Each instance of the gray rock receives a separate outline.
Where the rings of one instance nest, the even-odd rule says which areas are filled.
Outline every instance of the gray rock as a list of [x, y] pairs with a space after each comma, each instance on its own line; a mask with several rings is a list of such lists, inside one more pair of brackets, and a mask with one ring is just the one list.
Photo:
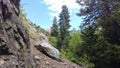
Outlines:
[[35, 66], [35, 61], [33, 56], [30, 51], [29, 53], [28, 50], [30, 50], [30, 45], [29, 34], [28, 36], [27, 32], [23, 26], [21, 21], [19, 17], [20, 12], [19, 8], [20, 6], [20, 0], [0, 0], [0, 60], [1, 58], [0, 62], [0, 66], [1, 66], [0, 68], [37, 68]]
[[44, 40], [40, 41], [42, 42], [37, 43], [37, 45], [35, 45], [36, 48], [48, 56], [56, 60], [59, 60], [60, 58], [60, 54], [59, 50], [54, 47], [46, 41]]

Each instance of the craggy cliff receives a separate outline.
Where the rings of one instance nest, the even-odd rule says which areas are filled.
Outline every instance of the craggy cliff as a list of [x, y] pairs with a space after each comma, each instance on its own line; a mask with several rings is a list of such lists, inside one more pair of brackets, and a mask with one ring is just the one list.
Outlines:
[[26, 31], [22, 25], [22, 24], [19, 17], [19, 12], [20, 14], [19, 8], [20, 4], [20, 0], [0, 0], [0, 68], [36, 68], [36, 65], [33, 58], [33, 55], [31, 55], [30, 48], [30, 44], [29, 37]]

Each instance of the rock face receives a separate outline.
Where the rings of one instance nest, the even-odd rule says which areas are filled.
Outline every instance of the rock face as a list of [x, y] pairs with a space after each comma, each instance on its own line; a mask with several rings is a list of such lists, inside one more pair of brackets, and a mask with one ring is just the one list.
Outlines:
[[37, 43], [37, 45], [35, 47], [42, 52], [48, 56], [56, 60], [59, 60], [60, 58], [60, 54], [59, 50], [54, 47], [47, 42], [48, 41], [43, 40], [39, 43]]
[[30, 51], [30, 44], [29, 37], [20, 20], [19, 16], [20, 10], [19, 12], [19, 7], [20, 3], [19, 5], [20, 0], [0, 0], [0, 68], [36, 68], [36, 66], [33, 56]]

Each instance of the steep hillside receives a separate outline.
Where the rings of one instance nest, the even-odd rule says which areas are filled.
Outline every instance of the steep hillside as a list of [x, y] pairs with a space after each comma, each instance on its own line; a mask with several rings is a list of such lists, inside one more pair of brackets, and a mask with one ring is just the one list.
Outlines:
[[24, 15], [22, 14], [20, 8], [19, 10], [20, 4], [20, 0], [0, 0], [0, 68], [80, 68], [79, 66], [65, 59], [62, 59], [61, 57], [60, 61], [55, 60], [49, 57], [45, 54], [41, 52], [37, 49], [35, 47], [36, 43], [40, 42], [42, 40], [46, 40], [49, 44], [48, 40], [49, 38], [49, 32], [45, 31], [45, 30], [40, 28], [40, 27], [33, 24], [33, 23], [26, 19]]
[[56, 60], [49, 57], [43, 53], [38, 50], [33, 46], [37, 45], [35, 44], [43, 40], [46, 40], [49, 44], [49, 41], [48, 41], [50, 33], [47, 31], [41, 28], [39, 27], [41, 26], [38, 26], [32, 23], [30, 20], [26, 19], [21, 9], [22, 14], [21, 12], [21, 19], [25, 28], [26, 28], [28, 33], [30, 37], [31, 51], [34, 56], [35, 54], [36, 61], [38, 62], [36, 62], [38, 66], [38, 68], [82, 68], [80, 66], [76, 65], [76, 64], [71, 62], [68, 60], [61, 57], [60, 61], [56, 61]]

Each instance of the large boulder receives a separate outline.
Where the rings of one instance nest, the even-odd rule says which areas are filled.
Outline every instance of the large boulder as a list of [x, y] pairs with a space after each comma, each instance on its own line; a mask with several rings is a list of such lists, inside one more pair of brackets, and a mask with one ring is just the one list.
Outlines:
[[35, 45], [36, 48], [43, 53], [52, 58], [56, 60], [59, 60], [60, 58], [60, 54], [59, 50], [54, 47], [46, 41], [44, 40], [41, 41]]

